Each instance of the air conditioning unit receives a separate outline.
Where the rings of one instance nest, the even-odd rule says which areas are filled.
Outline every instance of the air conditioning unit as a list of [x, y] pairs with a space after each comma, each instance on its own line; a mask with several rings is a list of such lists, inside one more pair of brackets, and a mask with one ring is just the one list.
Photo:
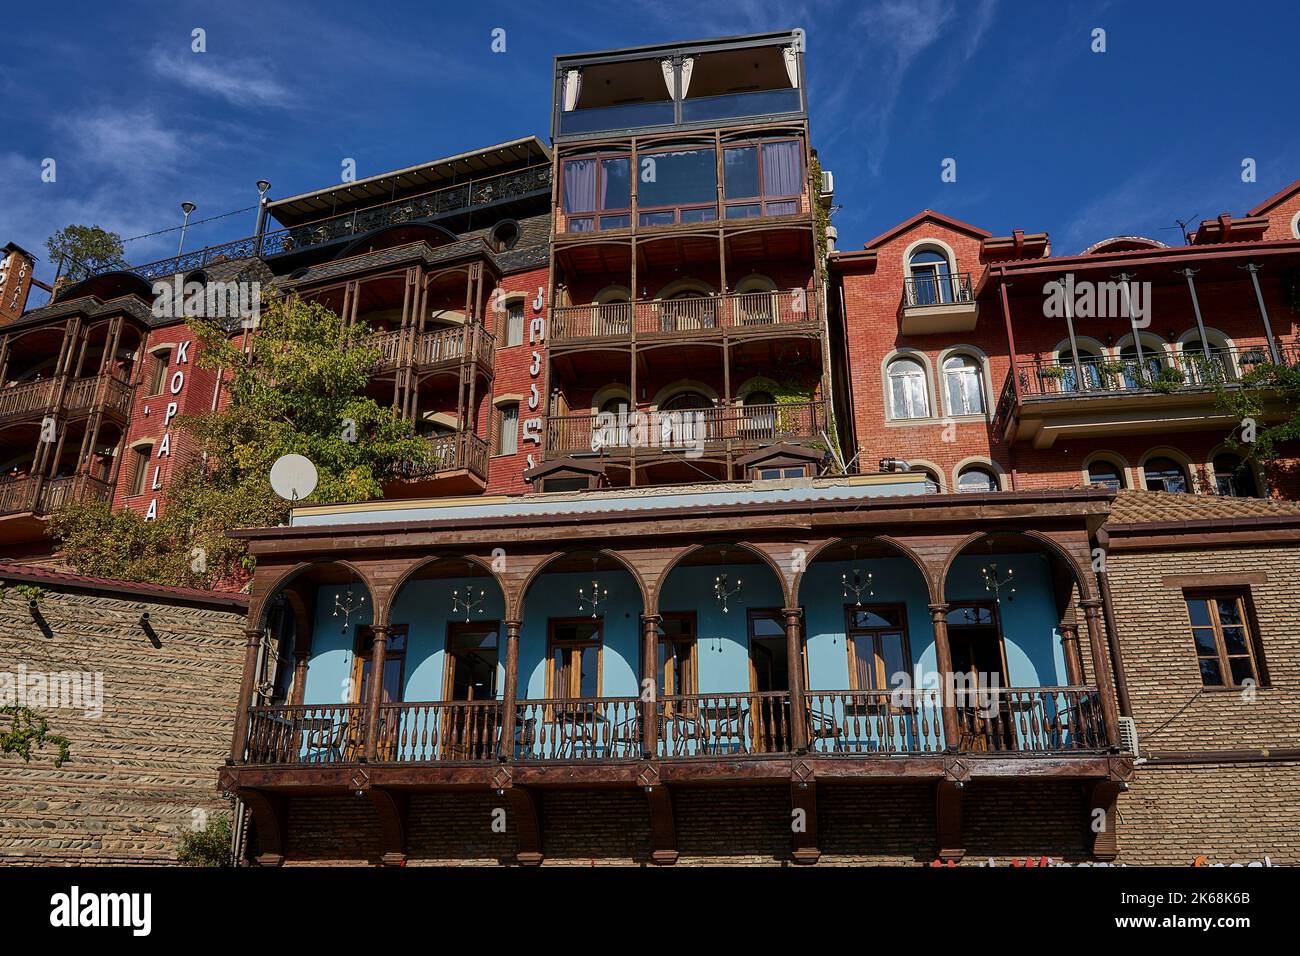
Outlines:
[[824, 169], [821, 174], [822, 177], [821, 192], [823, 196], [829, 196], [834, 194], [834, 179], [833, 172]]
[[1136, 757], [1140, 755], [1138, 747], [1138, 735], [1135, 720], [1131, 717], [1122, 717], [1118, 717], [1121, 751], [1132, 755]]

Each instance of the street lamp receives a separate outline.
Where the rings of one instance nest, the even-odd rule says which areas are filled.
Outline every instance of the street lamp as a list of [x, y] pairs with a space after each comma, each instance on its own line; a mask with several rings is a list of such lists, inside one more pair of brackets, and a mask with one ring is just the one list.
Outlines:
[[182, 252], [186, 229], [190, 215], [196, 210], [197, 206], [191, 202], [185, 201], [181, 203], [181, 207], [184, 214], [184, 218], [180, 233], [180, 238], [177, 255], [180, 256]]

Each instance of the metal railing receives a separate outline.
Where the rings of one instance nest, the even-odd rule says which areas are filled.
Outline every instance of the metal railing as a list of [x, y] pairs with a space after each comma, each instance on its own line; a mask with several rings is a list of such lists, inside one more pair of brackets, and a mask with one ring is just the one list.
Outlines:
[[784, 404], [730, 405], [656, 413], [648, 411], [630, 412], [616, 419], [591, 414], [550, 416], [547, 421], [547, 454], [594, 450], [621, 451], [636, 448], [639, 455], [658, 452], [677, 454], [695, 448], [749, 448], [789, 439], [815, 439], [828, 427], [825, 403], [818, 401]]
[[658, 300], [559, 307], [552, 311], [549, 333], [552, 342], [576, 341], [636, 335], [705, 333], [722, 329], [757, 330], [775, 326], [817, 323], [816, 294], [810, 290], [797, 289], [768, 292], [755, 292]]
[[904, 290], [904, 308], [912, 308], [970, 303], [974, 301], [971, 273], [954, 273], [939, 275], [915, 275], [905, 279]]

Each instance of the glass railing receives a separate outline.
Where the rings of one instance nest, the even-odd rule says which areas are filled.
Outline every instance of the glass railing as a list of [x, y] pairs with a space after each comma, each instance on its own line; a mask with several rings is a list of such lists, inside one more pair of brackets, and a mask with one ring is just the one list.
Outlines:
[[801, 112], [803, 107], [800, 90], [792, 89], [755, 91], [685, 99], [682, 103], [682, 122], [693, 122]]
[[560, 134], [565, 135], [650, 126], [671, 125], [675, 122], [675, 113], [673, 100], [661, 101], [567, 111], [560, 114]]

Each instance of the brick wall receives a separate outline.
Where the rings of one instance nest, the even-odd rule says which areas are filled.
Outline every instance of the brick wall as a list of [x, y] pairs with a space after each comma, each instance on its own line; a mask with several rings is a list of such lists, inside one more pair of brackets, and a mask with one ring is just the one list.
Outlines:
[[[180, 832], [190, 827], [194, 809], [227, 812], [230, 806], [217, 795], [213, 770], [229, 753], [243, 654], [243, 612], [47, 585], [38, 609], [48, 633], [44, 633], [12, 585], [0, 605], [0, 671], [13, 675], [24, 664], [27, 672], [102, 671], [104, 712], [96, 719], [70, 710], [43, 709], [54, 731], [71, 739], [71, 760], [54, 769], [48, 749], [26, 764], [13, 755], [0, 756], [0, 864], [164, 864], [174, 861]], [[148, 612], [156, 644], [139, 624], [141, 612]]]

